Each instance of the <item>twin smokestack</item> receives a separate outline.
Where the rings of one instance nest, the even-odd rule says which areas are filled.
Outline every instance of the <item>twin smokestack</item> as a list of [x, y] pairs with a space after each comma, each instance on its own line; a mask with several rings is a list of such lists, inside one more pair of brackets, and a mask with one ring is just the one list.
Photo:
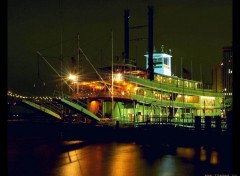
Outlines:
[[[148, 56], [149, 54], [148, 61], [148, 70], [147, 68], [148, 73], [148, 77], [151, 81], [152, 80], [154, 79], [154, 75], [153, 58], [153, 8], [154, 7], [150, 6], [148, 8]], [[124, 49], [124, 53], [125, 63], [128, 64], [129, 62], [129, 20], [130, 16], [129, 14], [129, 10], [125, 10], [124, 13]]]

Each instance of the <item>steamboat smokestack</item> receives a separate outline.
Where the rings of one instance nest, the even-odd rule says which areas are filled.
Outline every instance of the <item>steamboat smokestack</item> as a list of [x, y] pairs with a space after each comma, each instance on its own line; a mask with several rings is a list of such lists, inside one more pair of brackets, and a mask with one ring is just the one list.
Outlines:
[[153, 7], [151, 6], [149, 6], [148, 11], [148, 70], [147, 68], [148, 72], [148, 79], [153, 80], [154, 80], [154, 76], [153, 59]]
[[125, 39], [124, 44], [125, 44], [124, 47], [124, 53], [125, 63], [128, 64], [129, 62], [129, 18], [130, 18], [129, 14], [129, 10], [128, 9], [124, 11], [124, 36], [125, 34], [124, 41]]

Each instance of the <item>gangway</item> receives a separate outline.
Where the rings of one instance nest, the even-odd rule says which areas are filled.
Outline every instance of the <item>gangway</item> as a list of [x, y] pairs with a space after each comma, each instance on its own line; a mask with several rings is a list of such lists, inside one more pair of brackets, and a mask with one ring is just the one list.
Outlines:
[[59, 115], [53, 111], [47, 108], [33, 102], [28, 100], [22, 100], [22, 102], [36, 109], [40, 110], [40, 111], [48, 114], [56, 118], [61, 120], [61, 119], [60, 115]]
[[94, 114], [80, 105], [70, 100], [64, 99], [59, 99], [58, 102], [68, 106], [68, 107], [73, 109], [80, 113], [81, 114], [87, 117], [95, 120], [100, 121], [100, 119]]

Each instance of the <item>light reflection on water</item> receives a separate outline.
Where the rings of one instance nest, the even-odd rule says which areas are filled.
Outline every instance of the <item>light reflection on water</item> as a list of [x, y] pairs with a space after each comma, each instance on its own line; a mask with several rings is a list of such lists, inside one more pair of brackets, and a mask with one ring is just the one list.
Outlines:
[[[203, 169], [216, 166], [219, 162], [219, 155], [217, 151], [212, 149], [210, 153], [203, 148], [200, 148], [199, 154], [197, 157], [195, 148], [185, 147], [178, 147], [172, 150], [167, 150], [163, 147], [157, 147], [153, 148], [148, 146], [144, 146], [133, 143], [127, 143], [113, 142], [105, 143], [85, 144], [81, 141], [64, 141], [59, 143], [52, 143], [48, 145], [44, 144], [40, 144], [34, 145], [26, 151], [20, 148], [14, 147], [14, 145], [10, 146], [8, 157], [12, 153], [20, 153], [20, 155], [17, 154], [9, 158], [10, 168], [9, 176], [17, 174], [25, 176], [35, 174], [33, 175], [69, 176], [142, 176], [191, 176], [196, 175], [203, 167]], [[30, 168], [28, 164], [24, 164], [16, 165], [21, 161], [27, 161], [29, 162], [34, 161], [39, 161], [34, 165], [33, 163]], [[198, 158], [198, 162], [195, 162], [195, 158]], [[16, 163], [13, 168], [12, 163]], [[23, 171], [28, 169], [28, 172]], [[210, 157], [208, 159], [208, 152]]]
[[210, 163], [214, 165], [218, 164], [219, 163], [218, 154], [216, 151], [212, 151], [211, 154]]
[[[160, 154], [157, 150], [155, 158], [145, 158], [142, 154], [143, 151], [140, 146], [133, 143], [110, 143], [106, 144], [96, 144], [87, 146], [83, 148], [72, 151], [67, 152], [69, 157], [68, 164], [62, 165], [63, 162], [60, 160], [66, 160], [66, 158], [59, 158], [55, 164], [55, 169], [51, 170], [53, 175], [69, 175], [67, 174], [81, 175], [118, 176], [135, 175], [139, 176], [152, 175], [158, 175], [162, 176], [175, 175], [181, 176], [194, 175], [194, 165], [190, 163], [185, 163], [180, 160], [178, 156], [167, 154]], [[181, 157], [189, 158], [188, 153], [184, 153], [179, 152]], [[186, 152], [191, 151], [187, 147]], [[183, 151], [186, 149], [182, 148], [179, 150]]]
[[202, 148], [201, 147], [200, 154], [200, 160], [202, 161], [206, 161], [206, 157], [207, 159], [206, 154], [206, 150], [205, 150]]
[[195, 151], [194, 148], [186, 147], [178, 147], [176, 150], [177, 155], [180, 157], [181, 157], [191, 160], [193, 159], [195, 155]]

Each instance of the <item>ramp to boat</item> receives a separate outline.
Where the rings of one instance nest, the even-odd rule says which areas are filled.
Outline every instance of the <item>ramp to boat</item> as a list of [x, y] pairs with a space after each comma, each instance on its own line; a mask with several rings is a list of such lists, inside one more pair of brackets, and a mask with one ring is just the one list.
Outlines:
[[42, 112], [47, 113], [47, 114], [52, 116], [58, 119], [62, 119], [61, 118], [58, 114], [47, 108], [42, 106], [30, 101], [26, 100], [22, 100], [22, 102], [32, 107], [41, 111]]
[[66, 105], [71, 108], [75, 110], [83, 115], [87, 117], [95, 120], [100, 121], [100, 119], [94, 114], [86, 109], [80, 105], [69, 100], [65, 99], [60, 99], [60, 101], [59, 102], [64, 104], [65, 105]]

